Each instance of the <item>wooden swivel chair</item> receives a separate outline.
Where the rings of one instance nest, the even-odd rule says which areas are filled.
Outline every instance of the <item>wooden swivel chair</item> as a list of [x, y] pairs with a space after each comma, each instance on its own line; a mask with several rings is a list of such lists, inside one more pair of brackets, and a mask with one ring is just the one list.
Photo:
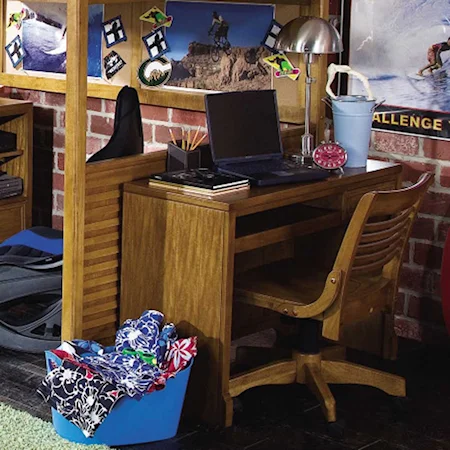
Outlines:
[[300, 270], [293, 260], [252, 269], [236, 278], [236, 301], [272, 310], [297, 320], [299, 332], [292, 359], [274, 362], [232, 377], [230, 381], [230, 396], [235, 397], [247, 389], [261, 385], [299, 383], [306, 384], [318, 399], [328, 422], [336, 421], [335, 401], [327, 383], [358, 384], [376, 387], [391, 395], [402, 397], [406, 395], [404, 378], [341, 360], [336, 360], [320, 350], [320, 333], [326, 340], [339, 342], [344, 326], [366, 319], [375, 312], [383, 312], [392, 316], [397, 293], [398, 278], [402, 262], [402, 255], [409, 238], [412, 225], [423, 197], [433, 179], [431, 174], [423, 174], [414, 186], [399, 190], [367, 193], [360, 200], [347, 229], [331, 271], [327, 272]]

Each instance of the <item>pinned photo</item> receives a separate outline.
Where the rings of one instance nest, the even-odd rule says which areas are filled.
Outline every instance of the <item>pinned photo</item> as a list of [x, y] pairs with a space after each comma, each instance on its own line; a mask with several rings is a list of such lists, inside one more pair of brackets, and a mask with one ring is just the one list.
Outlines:
[[161, 10], [155, 6], [140, 16], [140, 20], [148, 22], [152, 24], [152, 30], [156, 30], [158, 28], [162, 26], [169, 27], [172, 25], [173, 18], [172, 16], [168, 16]]
[[142, 39], [145, 44], [150, 57], [150, 60], [153, 61], [161, 56], [170, 50], [166, 40], [164, 34], [160, 28], [143, 37]]
[[20, 36], [16, 36], [10, 43], [5, 46], [6, 51], [9, 57], [14, 68], [15, 68], [23, 61], [25, 54]]
[[274, 20], [272, 20], [270, 25], [262, 42], [260, 43], [273, 52], [275, 52], [275, 45], [276, 39], [282, 28], [282, 25], [277, 22]]
[[127, 40], [127, 38], [123, 24], [120, 15], [103, 23], [102, 22], [104, 36], [106, 43], [106, 47], [109, 48], [119, 43]]
[[143, 62], [139, 68], [138, 73], [138, 78], [143, 85], [150, 87], [157, 87], [162, 85], [166, 83], [170, 78], [172, 71], [172, 64], [167, 58], [163, 56], [156, 59], [157, 60], [152, 61], [149, 59]]
[[272, 55], [263, 59], [263, 61], [271, 66], [275, 69], [275, 77], [279, 78], [283, 77], [287, 77], [292, 80], [296, 80], [300, 73], [300, 69], [294, 67], [285, 54], [280, 53], [278, 54]]
[[120, 55], [114, 51], [112, 51], [104, 57], [104, 65], [105, 75], [108, 80], [118, 73], [127, 63], [122, 59]]

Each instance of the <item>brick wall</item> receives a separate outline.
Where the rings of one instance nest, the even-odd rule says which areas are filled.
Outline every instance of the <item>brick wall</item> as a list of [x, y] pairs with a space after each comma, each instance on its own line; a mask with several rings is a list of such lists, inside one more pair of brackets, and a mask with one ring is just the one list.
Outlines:
[[429, 171], [435, 174], [435, 181], [425, 198], [406, 251], [400, 284], [400, 294], [397, 306], [396, 330], [398, 335], [418, 340], [426, 340], [435, 339], [444, 335], [443, 319], [441, 306], [440, 283], [440, 269], [443, 249], [447, 232], [450, 226], [450, 142], [384, 132], [373, 132], [370, 156], [377, 158], [402, 163], [404, 184], [415, 182], [421, 172]]
[[[450, 142], [441, 141], [381, 132], [373, 132], [370, 155], [376, 158], [403, 163], [405, 183], [414, 182], [421, 171], [430, 171], [436, 174], [435, 182], [425, 200], [406, 252], [401, 281], [400, 295], [397, 310], [396, 328], [399, 335], [419, 340], [423, 340], [443, 334], [443, 323], [440, 300], [440, 267], [445, 237], [450, 224]], [[51, 93], [3, 88], [1, 95], [33, 101], [35, 105], [34, 146], [35, 155], [34, 160], [34, 222], [62, 228], [64, 193], [64, 152], [65, 116], [64, 95]], [[206, 131], [205, 115], [201, 113], [144, 105], [141, 108], [146, 152], [163, 148], [170, 139], [168, 128], [176, 130], [182, 126], [193, 131], [200, 125]], [[112, 135], [115, 106], [114, 101], [89, 98], [88, 102], [87, 125], [87, 153], [92, 154], [104, 146]]]

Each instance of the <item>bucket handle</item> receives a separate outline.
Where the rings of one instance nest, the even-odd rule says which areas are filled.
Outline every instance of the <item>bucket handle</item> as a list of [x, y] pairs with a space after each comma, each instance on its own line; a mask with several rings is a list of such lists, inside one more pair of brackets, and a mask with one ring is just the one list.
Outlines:
[[383, 104], [386, 100], [387, 99], [382, 99], [381, 101], [377, 103], [372, 107], [371, 112], [375, 114], [381, 114], [374, 111], [376, 110], [376, 109]]
[[327, 71], [328, 75], [328, 79], [326, 87], [326, 92], [332, 99], [336, 99], [337, 97], [331, 89], [331, 85], [334, 80], [335, 76], [338, 72], [347, 74], [352, 75], [361, 80], [367, 92], [368, 96], [368, 101], [373, 101], [375, 99], [371, 90], [370, 85], [368, 80], [365, 76], [358, 72], [353, 70], [350, 66], [346, 65], [338, 65], [331, 63], [328, 67]]

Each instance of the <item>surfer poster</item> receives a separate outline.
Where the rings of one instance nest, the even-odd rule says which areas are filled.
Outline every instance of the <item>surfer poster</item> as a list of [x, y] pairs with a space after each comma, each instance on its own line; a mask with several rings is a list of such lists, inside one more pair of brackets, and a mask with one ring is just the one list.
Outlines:
[[[373, 128], [381, 130], [450, 140], [450, 12], [448, 0], [412, 0], [406, 1], [378, 0], [352, 0], [350, 36], [350, 66], [355, 70], [367, 76], [377, 101], [384, 101], [383, 105], [378, 108], [373, 121]], [[349, 93], [353, 95], [366, 95], [360, 80], [353, 78], [349, 82]]]
[[[8, 3], [7, 22], [7, 35], [17, 35], [21, 36], [25, 53], [23, 60], [23, 71], [36, 71], [52, 73], [66, 73], [67, 23], [67, 4], [55, 3], [21, 2], [13, 1]], [[88, 75], [99, 79], [102, 75], [102, 37], [103, 5], [89, 5], [88, 43]]]

